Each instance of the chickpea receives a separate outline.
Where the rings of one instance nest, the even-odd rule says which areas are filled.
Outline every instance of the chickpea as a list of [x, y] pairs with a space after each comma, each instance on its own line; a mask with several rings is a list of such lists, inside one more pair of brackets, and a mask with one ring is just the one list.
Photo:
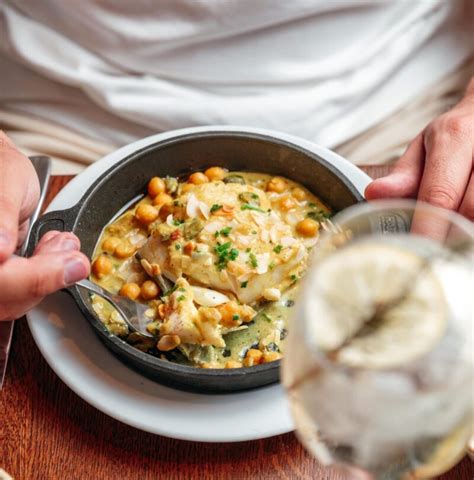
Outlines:
[[122, 259], [127, 258], [134, 254], [135, 252], [135, 247], [134, 247], [128, 242], [122, 242], [115, 250], [115, 256]]
[[242, 363], [237, 361], [230, 360], [225, 363], [225, 367], [226, 369], [233, 368], [240, 368], [242, 367]]
[[172, 350], [177, 347], [181, 342], [181, 338], [177, 335], [164, 335], [164, 336], [160, 338], [159, 342], [157, 344], [157, 348], [162, 351], [168, 351]]
[[110, 274], [113, 268], [113, 265], [111, 261], [108, 257], [104, 255], [100, 255], [94, 262], [92, 266], [92, 272], [96, 277], [101, 278], [105, 275]]
[[186, 243], [183, 248], [183, 251], [185, 254], [191, 256], [194, 251], [196, 247], [196, 246], [195, 242], [191, 241], [190, 241]]
[[279, 205], [280, 209], [284, 211], [288, 211], [295, 208], [296, 206], [296, 202], [290, 197], [284, 197], [279, 201]]
[[153, 201], [153, 205], [157, 206], [161, 206], [170, 204], [173, 202], [173, 198], [169, 195], [163, 192], [161, 193], [160, 193], [155, 197]]
[[274, 177], [267, 183], [266, 190], [269, 191], [275, 192], [277, 193], [281, 193], [287, 189], [287, 183], [285, 179], [281, 177]]
[[165, 221], [169, 215], [174, 213], [175, 208], [172, 203], [168, 203], [159, 207], [159, 216], [162, 221]]
[[141, 204], [136, 208], [135, 215], [138, 221], [144, 225], [148, 225], [154, 221], [158, 218], [158, 210], [151, 205], [145, 204]]
[[148, 193], [151, 198], [155, 198], [158, 194], [165, 192], [166, 188], [165, 182], [160, 178], [158, 177], [153, 177], [149, 182], [147, 187]]
[[[236, 301], [231, 301], [219, 306], [218, 309], [222, 317], [221, 321], [223, 325], [234, 326], [236, 321], [240, 320], [239, 306]], [[234, 316], [238, 316], [238, 318], [234, 319]]]
[[155, 282], [151, 280], [147, 280], [142, 284], [141, 289], [141, 295], [144, 300], [151, 300], [155, 298], [159, 295], [160, 292], [158, 287]]
[[140, 294], [141, 290], [139, 285], [136, 283], [125, 283], [120, 290], [120, 295], [128, 298], [132, 300], [136, 300]]
[[119, 245], [120, 245], [121, 241], [118, 237], [114, 237], [112, 236], [107, 238], [103, 241], [102, 246], [103, 250], [113, 255], [116, 249]]
[[225, 176], [227, 171], [220, 167], [214, 166], [216, 167], [211, 167], [207, 169], [204, 173], [210, 181], [217, 181], [222, 180]]
[[187, 184], [182, 184], [181, 189], [181, 193], [186, 193], [190, 191], [194, 188], [194, 185], [189, 183], [185, 183]]
[[243, 361], [243, 365], [246, 367], [251, 367], [255, 365], [256, 363], [254, 358], [252, 357], [245, 357]]
[[250, 349], [247, 351], [246, 358], [252, 358], [254, 362], [254, 364], [256, 364], [260, 363], [263, 357], [263, 352], [257, 349]]
[[302, 189], [298, 187], [296, 187], [292, 189], [292, 194], [295, 199], [299, 201], [302, 201], [306, 199], [306, 192]]
[[208, 178], [204, 173], [200, 172], [196, 172], [192, 174], [188, 177], [188, 182], [195, 185], [203, 184], [209, 182]]
[[271, 351], [272, 352], [265, 352], [263, 355], [263, 363], [268, 363], [282, 358], [282, 356], [280, 353]]
[[319, 230], [319, 224], [315, 220], [308, 218], [307, 218], [297, 223], [296, 227], [296, 231], [301, 235], [307, 237], [311, 237], [316, 235]]

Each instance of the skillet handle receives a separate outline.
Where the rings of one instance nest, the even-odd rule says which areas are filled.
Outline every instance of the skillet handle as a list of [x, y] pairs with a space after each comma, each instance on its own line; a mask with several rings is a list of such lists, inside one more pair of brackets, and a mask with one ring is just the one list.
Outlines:
[[49, 231], [53, 230], [62, 231], [72, 231], [80, 207], [76, 205], [69, 209], [49, 212], [40, 217], [32, 226], [27, 242], [26, 257], [30, 257], [43, 235]]

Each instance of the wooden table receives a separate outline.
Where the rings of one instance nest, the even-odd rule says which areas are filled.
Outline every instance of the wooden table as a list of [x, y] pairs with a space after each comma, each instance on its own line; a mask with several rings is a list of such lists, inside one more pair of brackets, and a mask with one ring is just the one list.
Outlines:
[[[309, 456], [291, 433], [264, 440], [229, 444], [207, 444], [174, 440], [146, 433], [118, 422], [95, 409], [72, 392], [51, 370], [35, 345], [25, 319], [16, 322], [11, 353], [4, 388], [0, 393], [0, 466], [18, 480], [90, 480], [161, 479], [177, 480], [196, 479], [252, 479], [311, 479], [342, 480], [342, 474], [333, 469], [323, 469], [314, 458]], [[441, 479], [446, 480], [472, 480], [474, 476], [471, 462], [466, 458]], [[47, 198], [48, 204], [72, 177], [52, 177]], [[387, 167], [373, 167], [364, 169], [372, 176], [377, 177], [387, 173]]]

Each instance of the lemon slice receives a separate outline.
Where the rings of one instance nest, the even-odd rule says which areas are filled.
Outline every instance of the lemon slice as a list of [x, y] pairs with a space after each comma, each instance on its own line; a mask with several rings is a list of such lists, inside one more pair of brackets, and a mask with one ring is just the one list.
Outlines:
[[346, 247], [323, 259], [310, 274], [306, 291], [306, 311], [308, 332], [318, 348], [340, 363], [354, 367], [377, 368], [390, 368], [404, 364], [431, 350], [445, 333], [447, 307], [442, 287], [434, 272], [422, 257], [395, 245], [371, 242], [359, 242]]

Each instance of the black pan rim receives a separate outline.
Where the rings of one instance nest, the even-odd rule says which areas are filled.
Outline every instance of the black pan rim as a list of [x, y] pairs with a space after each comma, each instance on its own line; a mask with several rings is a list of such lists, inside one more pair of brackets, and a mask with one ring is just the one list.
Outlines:
[[[86, 205], [92, 195], [104, 182], [108, 181], [119, 172], [121, 168], [147, 153], [157, 151], [175, 144], [199, 139], [230, 138], [239, 138], [273, 143], [301, 153], [312, 160], [320, 164], [334, 175], [345, 186], [358, 202], [364, 201], [364, 199], [352, 182], [337, 168], [318, 154], [290, 141], [267, 134], [262, 133], [248, 132], [244, 129], [227, 131], [210, 129], [209, 130], [191, 133], [184, 133], [148, 144], [126, 155], [115, 163], [104, 172], [93, 182], [80, 199], [70, 210], [74, 211], [75, 218], [72, 224], [72, 232], [76, 228]], [[102, 340], [111, 342], [128, 357], [134, 357], [137, 361], [146, 363], [155, 369], [172, 374], [190, 375], [202, 378], [234, 378], [244, 376], [254, 376], [280, 368], [280, 360], [255, 366], [232, 369], [203, 369], [196, 367], [183, 365], [164, 360], [138, 350], [117, 336], [110, 333], [105, 326], [90, 308], [85, 303], [78, 287], [74, 286], [68, 289], [82, 313]], [[274, 172], [275, 176], [280, 174], [291, 178], [287, 173]], [[183, 174], [188, 173], [184, 169]]]

